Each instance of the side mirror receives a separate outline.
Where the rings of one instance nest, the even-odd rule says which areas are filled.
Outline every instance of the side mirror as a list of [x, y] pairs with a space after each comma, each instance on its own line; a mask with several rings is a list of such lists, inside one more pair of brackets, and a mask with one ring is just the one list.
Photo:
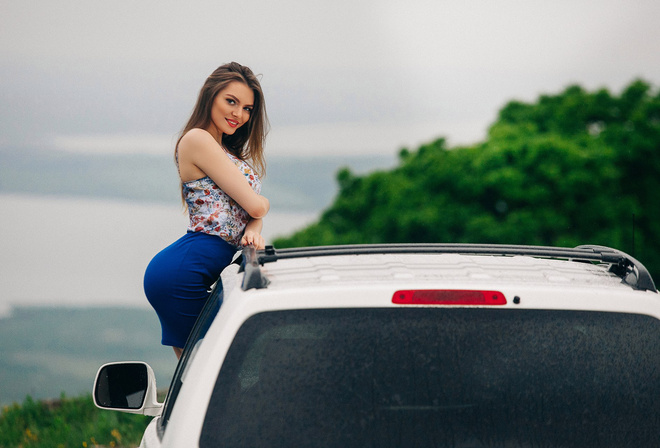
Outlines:
[[157, 387], [154, 372], [148, 364], [141, 362], [120, 362], [104, 364], [99, 370], [96, 376], [93, 392], [94, 405], [102, 409], [108, 409], [121, 411], [129, 413], [140, 414], [155, 416], [160, 414], [163, 404], [157, 402]]

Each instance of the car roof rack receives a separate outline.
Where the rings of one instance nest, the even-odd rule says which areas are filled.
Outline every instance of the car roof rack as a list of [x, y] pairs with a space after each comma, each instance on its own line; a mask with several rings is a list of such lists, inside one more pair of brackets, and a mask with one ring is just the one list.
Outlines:
[[244, 272], [243, 280], [240, 288], [245, 291], [251, 289], [262, 289], [267, 287], [270, 282], [263, 272], [260, 268], [260, 261], [256, 249], [253, 245], [249, 245], [243, 248], [241, 260], [235, 260], [240, 262], [240, 268], [238, 272]]
[[619, 250], [603, 246], [591, 245], [584, 245], [573, 248], [514, 245], [441, 243], [429, 244], [421, 243], [419, 244], [375, 244], [301, 247], [295, 248], [276, 249], [272, 246], [267, 246], [264, 251], [256, 251], [253, 246], [244, 247], [241, 271], [245, 272], [242, 286], [242, 290], [266, 288], [269, 282], [260, 268], [261, 265], [283, 259], [326, 256], [378, 254], [449, 254], [511, 256], [526, 256], [562, 259], [579, 262], [604, 263], [610, 264], [609, 271], [621, 278], [622, 282], [637, 290], [657, 291], [652, 278], [645, 266], [631, 256]]

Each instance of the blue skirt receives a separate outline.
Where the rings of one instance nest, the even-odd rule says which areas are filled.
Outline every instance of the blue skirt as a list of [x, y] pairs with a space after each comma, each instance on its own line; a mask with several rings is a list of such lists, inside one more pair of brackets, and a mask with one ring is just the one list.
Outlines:
[[183, 348], [190, 333], [209, 296], [210, 288], [218, 280], [222, 270], [230, 264], [237, 249], [220, 237], [200, 232], [189, 232], [178, 240], [158, 253], [151, 261], [146, 270], [144, 280], [144, 289], [148, 300], [158, 315], [162, 329], [162, 344], [176, 347]]

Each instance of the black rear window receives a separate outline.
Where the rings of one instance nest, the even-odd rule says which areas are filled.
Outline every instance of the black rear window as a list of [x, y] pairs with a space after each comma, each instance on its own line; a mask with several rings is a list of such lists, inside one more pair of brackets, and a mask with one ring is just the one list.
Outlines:
[[201, 435], [200, 446], [248, 447], [656, 447], [660, 438], [660, 321], [647, 316], [621, 313], [440, 308], [379, 309], [300, 310], [271, 312], [254, 316], [243, 325], [231, 347], [215, 385]]

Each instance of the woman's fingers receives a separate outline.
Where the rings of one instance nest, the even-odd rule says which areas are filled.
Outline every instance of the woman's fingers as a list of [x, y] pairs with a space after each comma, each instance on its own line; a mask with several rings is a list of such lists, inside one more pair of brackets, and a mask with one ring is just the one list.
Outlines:
[[265, 249], [265, 241], [263, 237], [259, 234], [253, 233], [246, 233], [241, 240], [241, 244], [244, 246], [250, 245], [250, 244], [254, 245], [256, 249], [261, 250]]

